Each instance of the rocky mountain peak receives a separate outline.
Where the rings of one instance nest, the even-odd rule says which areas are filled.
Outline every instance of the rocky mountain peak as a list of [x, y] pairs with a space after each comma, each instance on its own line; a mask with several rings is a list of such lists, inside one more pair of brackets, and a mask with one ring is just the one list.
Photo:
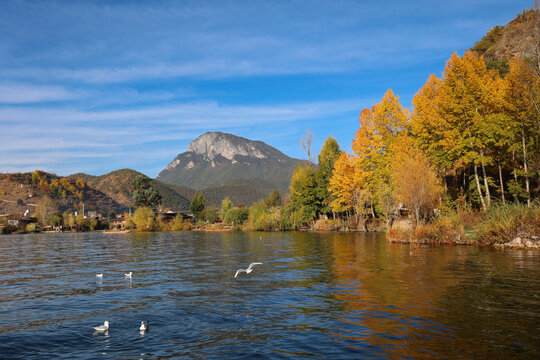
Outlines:
[[189, 144], [187, 151], [202, 155], [209, 160], [213, 160], [219, 155], [227, 159], [232, 160], [238, 155], [263, 159], [267, 157], [262, 148], [262, 143], [254, 141], [233, 135], [220, 132], [208, 132], [202, 135], [201, 135]]
[[199, 190], [207, 187], [245, 184], [247, 181], [251, 184], [256, 183], [261, 188], [267, 185], [266, 190], [278, 189], [283, 192], [287, 191], [291, 176], [294, 169], [300, 160], [289, 157], [277, 149], [260, 141], [255, 141], [234, 135], [221, 132], [208, 132], [201, 135], [189, 144], [188, 151], [179, 154], [158, 175], [157, 179], [166, 183], [185, 186]]

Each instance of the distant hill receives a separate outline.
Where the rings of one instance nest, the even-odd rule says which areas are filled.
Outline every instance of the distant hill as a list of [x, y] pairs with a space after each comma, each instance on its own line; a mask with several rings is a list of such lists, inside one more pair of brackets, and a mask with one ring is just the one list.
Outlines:
[[[126, 207], [132, 206], [132, 198], [133, 192], [132, 185], [133, 181], [137, 175], [145, 175], [134, 170], [128, 169], [120, 169], [100, 176], [96, 176], [84, 174], [74, 174], [69, 177], [74, 178], [81, 177], [92, 187], [106, 194], [113, 199]], [[179, 211], [184, 211], [188, 210], [194, 190], [178, 186], [169, 185], [153, 179], [149, 179], [153, 185], [162, 197], [162, 203], [164, 207]]]
[[505, 26], [496, 26], [489, 30], [487, 34], [475, 44], [471, 50], [483, 56], [489, 68], [497, 68], [503, 76], [508, 70], [507, 59], [518, 55], [532, 63], [535, 68], [540, 72], [540, 66], [539, 62], [540, 54], [540, 10], [536, 8], [524, 11]]
[[[223, 199], [228, 196], [235, 205], [243, 205], [248, 206], [266, 197], [268, 192], [271, 192], [275, 188], [270, 184], [258, 179], [244, 179], [242, 180], [235, 180], [228, 181], [224, 184], [197, 190], [204, 195], [207, 206], [219, 208]], [[134, 170], [128, 169], [121, 169], [99, 176], [88, 175], [83, 173], [73, 174], [68, 177], [72, 179], [81, 178], [90, 186], [102, 192], [127, 208], [132, 206], [132, 199], [133, 191], [131, 185], [137, 175], [145, 175]], [[194, 195], [197, 191], [193, 189], [183, 186], [164, 183], [158, 180], [150, 179], [151, 183], [162, 196], [162, 203], [164, 207], [179, 211], [189, 211], [190, 202]], [[262, 191], [257, 189], [257, 184], [261, 187]]]
[[75, 177], [71, 178], [65, 178], [44, 172], [40, 171], [36, 171], [33, 173], [24, 173], [0, 174], [0, 214], [11, 214], [20, 215], [29, 210], [29, 215], [33, 215], [37, 209], [37, 206], [42, 198], [47, 197], [51, 198], [56, 204], [60, 212], [68, 211], [70, 212], [79, 211], [84, 202], [85, 211], [96, 211], [105, 216], [112, 210], [119, 212], [127, 210], [127, 206], [119, 203], [102, 192], [88, 185], [84, 179]]
[[[209, 132], [200, 136], [188, 145], [188, 151], [180, 154], [158, 175], [157, 180], [167, 183], [189, 187], [198, 190], [219, 187], [225, 192], [237, 187], [253, 194], [268, 195], [274, 188], [283, 193], [287, 192], [293, 170], [302, 161], [287, 156], [278, 150], [260, 141], [255, 141], [222, 132]], [[249, 198], [257, 198], [258, 195]]]
[[232, 201], [235, 206], [249, 206], [258, 201], [267, 197], [268, 193], [260, 191], [253, 187], [242, 184], [237, 184], [235, 185], [221, 185], [210, 187], [200, 190], [203, 194], [205, 198], [207, 206], [219, 208], [223, 199], [227, 197]]

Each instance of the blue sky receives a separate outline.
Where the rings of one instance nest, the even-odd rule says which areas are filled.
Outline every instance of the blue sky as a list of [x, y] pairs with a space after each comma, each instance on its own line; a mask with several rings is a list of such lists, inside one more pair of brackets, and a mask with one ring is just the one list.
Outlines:
[[357, 127], [360, 110], [379, 101], [388, 88], [392, 88], [406, 107], [431, 73], [440, 74], [447, 59], [455, 51], [461, 54], [495, 25], [504, 25], [533, 4], [533, 0], [427, 1], [99, 1], [14, 1], [0, 2], [0, 172], [30, 171], [41, 169], [63, 175], [79, 172], [100, 175], [116, 169], [131, 168], [154, 177], [179, 153], [186, 151], [190, 140], [207, 131], [222, 131], [265, 142], [292, 157], [306, 158], [298, 140], [310, 128], [314, 133], [313, 149], [317, 153], [327, 136], [333, 135], [347, 151]]

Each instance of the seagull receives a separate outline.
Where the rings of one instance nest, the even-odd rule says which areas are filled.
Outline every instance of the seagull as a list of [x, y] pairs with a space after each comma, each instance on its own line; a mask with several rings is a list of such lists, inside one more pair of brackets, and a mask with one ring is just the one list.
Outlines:
[[127, 278], [132, 278], [132, 272], [128, 272], [130, 273], [126, 273], [123, 275]]
[[96, 274], [96, 277], [99, 278], [103, 278], [103, 274], [101, 272], [100, 274]]
[[140, 332], [144, 332], [144, 331], [148, 330], [148, 322], [141, 321], [141, 324], [139, 328]]
[[236, 278], [239, 273], [242, 272], [246, 272], [248, 274], [252, 271], [254, 266], [257, 265], [262, 265], [262, 263], [258, 262], [254, 262], [256, 263], [251, 263], [247, 269], [238, 269], [234, 277]]
[[108, 330], [109, 328], [109, 321], [105, 321], [103, 325], [93, 327], [96, 331], [100, 332], [104, 332]]

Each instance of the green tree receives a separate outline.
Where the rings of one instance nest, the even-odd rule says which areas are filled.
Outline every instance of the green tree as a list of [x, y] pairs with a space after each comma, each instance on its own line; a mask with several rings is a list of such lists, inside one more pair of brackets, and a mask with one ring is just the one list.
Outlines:
[[135, 207], [149, 207], [154, 208], [160, 204], [161, 204], [161, 196], [157, 190], [153, 187], [149, 178], [142, 175], [137, 175], [134, 180], [132, 184], [133, 188], [133, 203]]
[[267, 207], [278, 207], [282, 205], [282, 200], [281, 195], [278, 190], [273, 190], [265, 201]]
[[233, 208], [233, 204], [231, 200], [227, 197], [226, 198], [222, 200], [221, 207], [221, 219], [223, 220], [225, 217], [226, 212]]
[[327, 180], [331, 176], [334, 165], [335, 160], [339, 157], [342, 152], [339, 145], [337, 141], [333, 136], [329, 136], [326, 140], [319, 154], [318, 158], [319, 164], [319, 168], [323, 174]]
[[323, 213], [329, 213], [331, 210], [330, 204], [334, 199], [329, 189], [330, 187], [330, 180], [334, 167], [335, 162], [342, 152], [337, 141], [333, 136], [329, 136], [326, 140], [319, 154], [318, 161], [319, 161], [318, 186], [319, 197], [323, 199], [323, 206], [320, 211]]
[[195, 215], [196, 218], [198, 218], [201, 212], [204, 210], [205, 206], [205, 199], [203, 194], [199, 192], [196, 192], [191, 202], [190, 207], [191, 212]]
[[319, 172], [310, 166], [300, 165], [295, 169], [291, 178], [289, 203], [283, 207], [282, 215], [284, 227], [288, 224], [293, 228], [297, 228], [308, 223], [316, 218], [317, 214], [321, 208], [324, 200], [321, 196], [318, 185], [318, 181], [317, 173]]

